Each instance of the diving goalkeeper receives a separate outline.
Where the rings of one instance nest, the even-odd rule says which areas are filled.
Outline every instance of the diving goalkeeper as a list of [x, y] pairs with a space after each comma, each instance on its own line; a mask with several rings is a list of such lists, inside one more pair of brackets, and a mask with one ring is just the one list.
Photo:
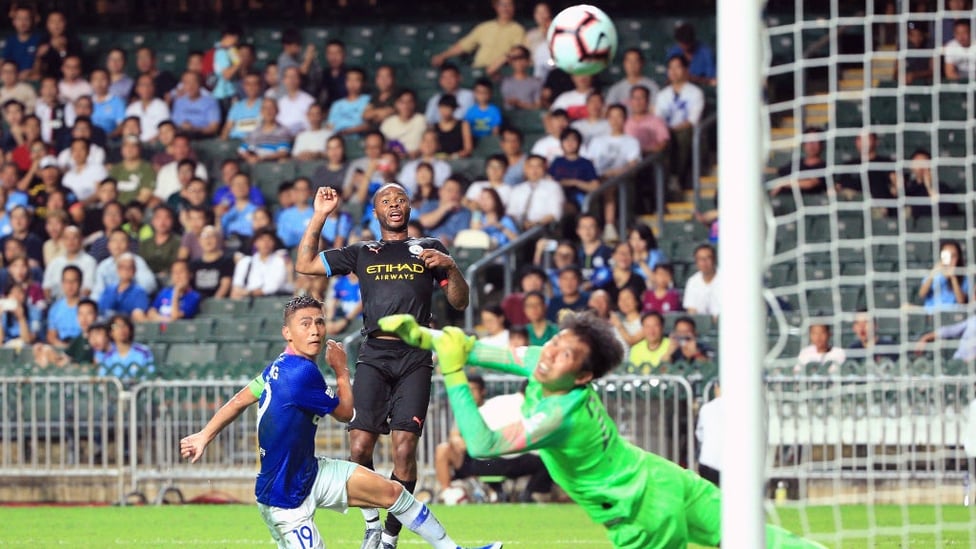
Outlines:
[[[559, 333], [541, 347], [526, 347], [517, 358], [510, 350], [477, 343], [458, 328], [448, 327], [442, 332], [420, 327], [411, 315], [393, 315], [379, 320], [381, 330], [395, 333], [412, 346], [435, 350], [459, 429], [473, 457], [488, 457], [537, 450], [555, 482], [597, 522], [605, 526], [613, 546], [620, 549], [683, 548], [690, 542], [714, 547], [720, 543], [720, 492], [713, 484], [669, 461], [637, 447], [620, 437], [597, 392], [589, 385], [622, 361], [623, 351], [610, 324], [590, 314], [567, 315], [561, 323]], [[469, 390], [463, 367], [465, 363], [530, 378], [522, 408], [523, 420], [494, 431], [487, 427]], [[767, 531], [768, 547], [791, 548], [821, 547], [775, 528]]]

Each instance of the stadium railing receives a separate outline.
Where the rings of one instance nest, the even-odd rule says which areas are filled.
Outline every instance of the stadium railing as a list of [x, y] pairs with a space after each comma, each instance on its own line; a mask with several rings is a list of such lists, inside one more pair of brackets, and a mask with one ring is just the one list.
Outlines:
[[582, 208], [582, 212], [594, 212], [594, 207], [607, 190], [616, 189], [618, 194], [617, 199], [617, 219], [619, 235], [626, 235], [629, 224], [634, 215], [634, 208], [630, 207], [627, 182], [634, 181], [636, 187], [640, 182], [636, 180], [639, 173], [650, 166], [654, 165], [655, 181], [655, 208], [659, 234], [662, 232], [666, 198], [665, 193], [665, 180], [664, 157], [659, 153], [646, 156], [630, 169], [621, 174], [606, 181], [596, 189], [586, 195]]
[[702, 149], [703, 145], [702, 141], [706, 131], [711, 129], [717, 123], [717, 113], [712, 113], [698, 124], [694, 126], [692, 142], [692, 177], [694, 204], [697, 212], [702, 210], [701, 184], [702, 170]]

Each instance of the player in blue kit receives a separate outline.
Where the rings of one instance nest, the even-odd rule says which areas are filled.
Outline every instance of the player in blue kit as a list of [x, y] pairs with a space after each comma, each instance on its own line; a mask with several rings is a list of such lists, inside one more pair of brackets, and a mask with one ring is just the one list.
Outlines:
[[[401, 485], [352, 462], [314, 456], [315, 433], [320, 419], [329, 414], [342, 422], [348, 422], [353, 416], [352, 390], [344, 349], [333, 340], [324, 343], [326, 322], [321, 303], [307, 295], [291, 298], [285, 306], [282, 334], [288, 346], [265, 370], [220, 409], [202, 430], [182, 439], [180, 445], [183, 458], [198, 461], [211, 441], [250, 406], [258, 402], [258, 434], [261, 468], [256, 480], [255, 493], [260, 513], [280, 549], [324, 549], [325, 545], [314, 522], [315, 509], [321, 507], [343, 512], [349, 507], [383, 508], [437, 549], [455, 549], [459, 548], [427, 507]], [[326, 360], [336, 376], [337, 394], [326, 382], [315, 361], [325, 344]], [[482, 549], [500, 549], [503, 544], [496, 542]]]

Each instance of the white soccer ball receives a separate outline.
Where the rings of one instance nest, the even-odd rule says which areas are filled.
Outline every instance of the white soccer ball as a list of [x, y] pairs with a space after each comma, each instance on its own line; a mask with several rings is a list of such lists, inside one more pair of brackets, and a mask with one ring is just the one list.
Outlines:
[[555, 65], [570, 74], [579, 75], [591, 75], [600, 72], [612, 62], [618, 46], [618, 36], [612, 20], [603, 10], [590, 5], [575, 5], [561, 11], [553, 20], [548, 30], [547, 39], [552, 59]]
[[451, 506], [468, 503], [470, 498], [467, 489], [461, 484], [453, 483], [451, 486], [441, 491], [440, 496], [441, 501], [446, 505]]

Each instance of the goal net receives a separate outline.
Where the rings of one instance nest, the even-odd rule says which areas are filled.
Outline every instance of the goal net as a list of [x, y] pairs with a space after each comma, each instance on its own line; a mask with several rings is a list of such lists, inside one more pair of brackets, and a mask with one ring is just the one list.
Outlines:
[[[768, 303], [766, 385], [768, 405], [767, 493], [772, 521], [802, 529], [799, 533], [834, 547], [976, 547], [976, 517], [971, 506], [972, 460], [966, 456], [969, 405], [974, 395], [975, 333], [963, 332], [974, 313], [973, 277], [976, 254], [976, 193], [974, 187], [976, 107], [974, 97], [976, 50], [948, 42], [975, 23], [970, 2], [900, 0], [803, 2], [769, 4], [764, 37], [766, 191], [766, 299]], [[826, 336], [833, 347], [807, 348]]]

